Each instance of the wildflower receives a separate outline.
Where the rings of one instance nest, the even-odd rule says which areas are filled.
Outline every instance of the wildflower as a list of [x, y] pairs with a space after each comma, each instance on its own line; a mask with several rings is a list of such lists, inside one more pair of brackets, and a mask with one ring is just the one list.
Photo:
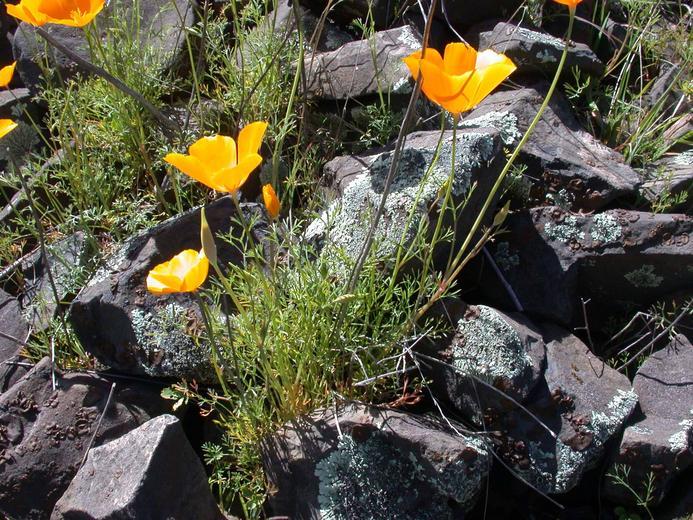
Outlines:
[[9, 119], [0, 119], [0, 138], [2, 138], [18, 126], [15, 122]]
[[154, 267], [149, 273], [146, 280], [147, 289], [151, 292], [158, 295], [180, 292], [188, 292], [195, 291], [206, 279], [209, 267], [209, 262], [203, 251], [197, 251], [188, 248], [169, 260]]
[[16, 62], [11, 63], [13, 64], [0, 68], [0, 88], [7, 87], [10, 83], [12, 79], [16, 64]]
[[263, 199], [268, 213], [272, 219], [276, 219], [279, 214], [280, 210], [280, 203], [276, 194], [271, 184], [265, 184], [262, 189]]
[[218, 135], [201, 138], [189, 147], [187, 155], [176, 153], [169, 153], [163, 159], [194, 179], [217, 191], [235, 194], [244, 183], [255, 168], [262, 162], [262, 158], [258, 153], [267, 125], [265, 122], [256, 122], [248, 125], [240, 131], [237, 144], [232, 137]]
[[49, 23], [77, 27], [82, 27], [91, 22], [104, 6], [105, 0], [21, 0], [19, 4], [7, 5], [7, 13], [12, 16], [32, 25], [39, 26]]
[[423, 59], [421, 51], [417, 51], [403, 59], [415, 79], [420, 71], [422, 82], [422, 91], [432, 101], [452, 113], [457, 114], [469, 110], [477, 105], [517, 68], [505, 55], [489, 50], [478, 52], [466, 43], [451, 43], [446, 46], [443, 58], [436, 49], [427, 48]]
[[569, 7], [569, 9], [574, 10], [576, 7], [582, 0], [553, 0], [557, 3], [565, 5]]

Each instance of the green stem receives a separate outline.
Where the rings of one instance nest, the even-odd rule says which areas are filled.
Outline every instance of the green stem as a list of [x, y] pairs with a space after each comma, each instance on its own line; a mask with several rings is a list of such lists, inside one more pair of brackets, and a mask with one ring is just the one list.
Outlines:
[[230, 395], [227, 387], [220, 367], [219, 362], [224, 360], [217, 344], [213, 328], [209, 320], [208, 312], [208, 308], [204, 301], [196, 291], [192, 291], [200, 310], [204, 325], [208, 335], [212, 348], [212, 356], [211, 360], [216, 375], [223, 390], [225, 395]]

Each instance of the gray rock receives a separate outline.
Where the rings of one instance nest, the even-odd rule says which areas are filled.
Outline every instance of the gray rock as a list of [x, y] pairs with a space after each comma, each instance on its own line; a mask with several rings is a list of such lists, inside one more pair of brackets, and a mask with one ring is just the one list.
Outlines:
[[[490, 31], [484, 31], [479, 34], [479, 50], [491, 49], [508, 56], [518, 68], [516, 73], [535, 72], [541, 72], [550, 77], [555, 73], [565, 45], [562, 40], [553, 36], [540, 31], [518, 26], [510, 23], [500, 22]], [[573, 43], [569, 48], [565, 66], [565, 71], [573, 67], [577, 67], [583, 72], [596, 76], [601, 76], [604, 71], [604, 65], [587, 45], [580, 43]]]
[[[502, 432], [498, 437], [498, 453], [513, 470], [541, 491], [550, 494], [567, 492], [576, 486], [584, 473], [598, 464], [604, 452], [604, 445], [618, 434], [637, 404], [637, 397], [626, 377], [606, 365], [591, 353], [579, 339], [558, 327], [548, 325], [543, 328], [547, 361], [544, 380], [533, 393], [527, 408], [535, 417], [520, 409], [507, 413], [486, 413], [485, 427]], [[547, 428], [554, 433], [549, 435]]]
[[94, 441], [95, 447], [122, 435], [154, 416], [164, 412], [169, 405], [159, 397], [160, 388], [129, 382], [125, 385], [117, 384], [106, 414], [104, 410], [112, 382], [98, 376], [81, 373], [56, 374], [57, 390], [52, 389], [49, 358], [45, 358], [0, 397], [0, 513], [10, 518], [42, 519], [48, 517], [54, 506], [74, 476], [94, 434], [99, 417], [103, 417]]
[[[633, 388], [638, 395], [643, 418], [625, 430], [618, 452], [612, 459], [608, 473], [614, 473], [619, 467], [628, 471], [627, 483], [636, 491], [644, 497], [651, 473], [651, 505], [656, 505], [662, 500], [676, 478], [693, 464], [693, 345], [682, 335], [677, 335], [666, 348], [650, 356], [640, 368], [633, 381]], [[607, 477], [604, 481], [604, 495], [618, 503], [636, 505], [633, 494]]]
[[[676, 291], [693, 288], [693, 271], [689, 269], [693, 256], [693, 219], [685, 215], [671, 214], [656, 214], [624, 210], [611, 210], [592, 215], [572, 214], [555, 207], [544, 207], [511, 214], [505, 222], [508, 233], [501, 236], [490, 248], [498, 265], [516, 294], [525, 311], [560, 323], [583, 322], [580, 299], [590, 300], [587, 309], [590, 325], [595, 327], [619, 311], [649, 304]], [[490, 274], [479, 283], [486, 295], [501, 305], [493, 294], [506, 294], [497, 285], [495, 273]]]
[[25, 88], [17, 88], [9, 90], [0, 89], [0, 118], [14, 120], [19, 126], [3, 138], [0, 148], [0, 185], [4, 190], [8, 174], [15, 172], [13, 163], [20, 167], [24, 165], [30, 153], [38, 151], [44, 144], [36, 128], [40, 128], [45, 109], [33, 100], [29, 90]]
[[[544, 344], [540, 332], [532, 323], [519, 313], [506, 314], [484, 305], [474, 306], [465, 306], [459, 310], [450, 310], [457, 321], [456, 329], [452, 337], [436, 340], [431, 345], [431, 354], [446, 364], [440, 364], [429, 361], [425, 362], [424, 376], [432, 382], [432, 389], [437, 395], [453, 405], [456, 412], [477, 425], [483, 425], [483, 412], [489, 408], [500, 414], [516, 408], [515, 401], [523, 403], [542, 377], [546, 361]], [[493, 385], [496, 391], [482, 384]]]
[[326, 9], [329, 11], [329, 17], [341, 25], [345, 26], [350, 24], [354, 19], [365, 19], [366, 15], [370, 12], [377, 30], [388, 29], [394, 18], [394, 4], [387, 0], [348, 0], [341, 2], [332, 2], [328, 0], [301, 0], [300, 3], [307, 6], [319, 17]]
[[[110, 258], [89, 283], [77, 296], [71, 305], [69, 317], [82, 344], [104, 364], [125, 373], [141, 375], [193, 379], [203, 382], [215, 382], [216, 377], [209, 360], [209, 344], [197, 344], [187, 330], [203, 330], [204, 326], [197, 303], [189, 292], [159, 296], [149, 293], [146, 288], [146, 277], [151, 269], [186, 249], [200, 250], [200, 210], [196, 209], [170, 219], [130, 240]], [[236, 213], [235, 207], [228, 195], [206, 206], [206, 216], [212, 230], [218, 238], [233, 232], [237, 237], [241, 230], [232, 228], [232, 219]], [[244, 204], [245, 218], [255, 220], [254, 234], [256, 241], [261, 242], [266, 225], [262, 208], [255, 204]], [[228, 263], [242, 263], [242, 254], [225, 241], [218, 240], [219, 261], [222, 266]]]
[[379, 92], [397, 94], [409, 94], [412, 90], [409, 71], [402, 58], [421, 48], [421, 37], [415, 29], [408, 25], [385, 31], [377, 32], [372, 38], [348, 43], [331, 52], [317, 53], [306, 56], [304, 64], [306, 76], [305, 92], [309, 97], [330, 100], [344, 100], [361, 96], [373, 95]]
[[645, 168], [645, 181], [641, 188], [642, 195], [651, 202], [660, 204], [667, 203], [666, 209], [669, 213], [673, 210], [686, 213], [693, 207], [693, 150], [670, 156], [666, 156]]
[[289, 516], [297, 520], [320, 518], [396, 518], [416, 520], [460, 518], [473, 504], [482, 487], [490, 465], [489, 453], [478, 438], [455, 433], [441, 422], [396, 411], [357, 404], [345, 404], [333, 409], [320, 410], [309, 416], [287, 424], [263, 444], [263, 462], [270, 489], [276, 491], [268, 497], [269, 514]]
[[[431, 168], [441, 133], [437, 131], [414, 132], [408, 136], [401, 155], [400, 162], [376, 235], [377, 252], [384, 257], [395, 252], [401, 239], [406, 245], [414, 236], [420, 224], [426, 221], [432, 234], [440, 204], [438, 193], [450, 176], [452, 152], [452, 130], [443, 134], [437, 162]], [[334, 189], [341, 194], [308, 228], [306, 234], [309, 239], [316, 240], [328, 248], [341, 247], [352, 260], [358, 255], [369, 229], [372, 212], [378, 207], [393, 154], [391, 146], [374, 153], [336, 158], [325, 166], [325, 174], [331, 177]], [[497, 158], [500, 154], [500, 138], [496, 131], [489, 129], [457, 131], [455, 158], [455, 172], [452, 189], [454, 202], [459, 203], [467, 195], [471, 186], [476, 183], [476, 188], [461, 217], [457, 219], [456, 236], [465, 237], [502, 166], [502, 158]], [[413, 215], [410, 226], [406, 226], [411, 211]]]
[[4, 291], [0, 289], [0, 395], [26, 373], [26, 368], [12, 363], [26, 361], [21, 357], [21, 352], [28, 333], [28, 325], [22, 314], [17, 300]]
[[152, 519], [159, 518], [215, 520], [224, 518], [217, 508], [209, 487], [203, 466], [190, 445], [177, 418], [170, 415], [163, 415], [150, 420], [119, 438], [90, 450], [85, 464], [77, 473], [67, 489], [56, 505], [50, 518], [55, 520], [87, 518], [98, 520], [115, 519]]
[[[98, 15], [98, 26], [103, 39], [114, 26], [113, 15], [122, 20], [136, 20], [139, 34], [133, 36], [140, 39], [143, 46], [150, 46], [154, 52], [156, 66], [166, 69], [172, 66], [183, 54], [186, 48], [186, 42], [183, 30], [192, 26], [194, 22], [194, 14], [192, 6], [187, 0], [149, 0], [145, 2], [134, 2], [134, 0], [112, 0]], [[13, 43], [13, 52], [17, 65], [17, 71], [26, 87], [33, 91], [37, 91], [41, 81], [42, 73], [38, 63], [46, 58], [46, 45], [41, 37], [37, 35], [34, 27], [22, 21], [17, 28]], [[90, 59], [89, 48], [82, 29], [49, 24], [43, 28], [62, 43], [85, 59]], [[88, 74], [60, 52], [54, 50], [50, 53], [52, 64], [63, 79], [78, 72]], [[138, 7], [140, 11], [135, 15], [132, 10]]]
[[[605, 146], [580, 127], [567, 101], [558, 93], [554, 93], [551, 101], [516, 162], [528, 166], [523, 176], [529, 184], [529, 204], [538, 205], [549, 202], [574, 210], [596, 210], [621, 197], [634, 195], [640, 183], [640, 176], [625, 163], [621, 155]], [[460, 124], [463, 127], [494, 127], [500, 131], [505, 144], [510, 147], [517, 144], [536, 114], [545, 96], [547, 85], [542, 83], [531, 88], [495, 93], [486, 98], [479, 106], [464, 117]]]

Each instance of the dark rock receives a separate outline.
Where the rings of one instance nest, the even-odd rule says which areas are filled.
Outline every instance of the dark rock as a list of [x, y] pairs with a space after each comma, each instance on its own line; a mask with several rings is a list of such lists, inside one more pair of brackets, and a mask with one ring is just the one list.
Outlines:
[[[547, 202], [557, 204], [573, 210], [593, 210], [603, 207], [619, 197], [633, 196], [641, 180], [635, 171], [625, 164], [621, 155], [605, 146], [580, 127], [567, 101], [558, 93], [554, 93], [550, 103], [518, 158], [517, 164], [523, 164], [528, 167], [523, 176], [530, 182], [528, 203], [535, 205]], [[546, 84], [540, 84], [534, 87], [492, 94], [462, 120], [461, 127], [493, 127], [499, 130], [506, 145], [511, 146], [517, 144], [536, 114], [545, 96], [547, 88]]]
[[[479, 36], [479, 50], [491, 49], [508, 56], [518, 68], [516, 73], [537, 72], [545, 73], [549, 78], [554, 75], [563, 52], [564, 44], [562, 40], [538, 30], [534, 30], [508, 23], [500, 22], [490, 31], [481, 32]], [[569, 71], [571, 67], [578, 67], [580, 71], [596, 76], [601, 76], [604, 71], [604, 65], [586, 44], [574, 43], [570, 45], [566, 59], [565, 70]]]
[[0, 148], [0, 185], [6, 185], [7, 172], [14, 172], [14, 165], [20, 167], [24, 165], [30, 153], [38, 151], [43, 144], [41, 136], [37, 130], [40, 128], [45, 109], [33, 100], [29, 90], [25, 88], [17, 88], [10, 90], [0, 89], [0, 118], [14, 120], [19, 126], [3, 138]]
[[482, 486], [490, 464], [489, 453], [478, 438], [456, 433], [447, 424], [420, 416], [356, 404], [349, 404], [318, 411], [309, 416], [289, 423], [263, 444], [263, 462], [270, 489], [274, 490], [268, 498], [269, 513], [298, 519], [319, 518], [391, 518], [419, 520], [461, 518], [464, 511], [472, 506]]
[[[191, 4], [185, 0], [149, 0], [145, 2], [134, 2], [134, 0], [112, 0], [98, 15], [98, 27], [104, 40], [114, 26], [114, 17], [118, 17], [120, 25], [125, 20], [137, 20], [138, 35], [133, 35], [140, 40], [143, 46], [149, 46], [155, 51], [157, 64], [162, 70], [170, 67], [184, 54], [186, 47], [186, 41], [183, 30], [192, 26], [194, 22], [194, 12]], [[17, 71], [26, 87], [33, 91], [37, 91], [41, 81], [42, 73], [38, 63], [46, 58], [46, 45], [33, 26], [22, 21], [17, 28], [13, 43], [13, 51], [17, 66]], [[43, 28], [62, 44], [86, 59], [90, 59], [89, 47], [82, 29], [50, 24]], [[65, 56], [54, 48], [50, 54], [51, 63], [63, 79], [77, 73], [88, 74]], [[132, 14], [135, 7], [140, 11], [136, 14]]]
[[496, 415], [487, 414], [485, 426], [489, 429], [501, 431], [497, 452], [512, 469], [543, 493], [565, 493], [577, 485], [584, 472], [598, 464], [604, 452], [604, 445], [618, 434], [637, 403], [637, 396], [633, 391], [627, 378], [597, 359], [578, 338], [557, 327], [543, 326], [547, 363], [543, 381], [536, 387], [526, 407], [534, 416], [521, 409]]
[[[483, 425], [483, 412], [490, 408], [496, 413], [504, 413], [516, 407], [515, 401], [524, 402], [543, 374], [545, 363], [545, 347], [539, 330], [519, 313], [507, 314], [483, 305], [466, 307], [463, 312], [456, 312], [452, 319], [458, 320], [453, 337], [437, 340], [431, 345], [432, 354], [446, 364], [427, 361], [423, 376], [432, 381], [432, 389], [437, 395], [453, 405], [456, 412], [478, 425]], [[494, 386], [495, 391], [482, 383]]]
[[[184, 249], [200, 249], [200, 210], [196, 209], [170, 219], [132, 239], [113, 255], [75, 299], [70, 309], [69, 317], [80, 340], [87, 351], [93, 354], [104, 364], [119, 371], [132, 374], [193, 379], [204, 382], [217, 381], [209, 360], [209, 344], [197, 345], [188, 330], [203, 330], [199, 307], [190, 293], [184, 293], [156, 296], [147, 291], [145, 282], [149, 271], [161, 262], [167, 261]], [[232, 233], [238, 237], [240, 230], [231, 228], [236, 209], [229, 196], [224, 197], [206, 206], [206, 217], [213, 232], [219, 237]], [[266, 229], [262, 208], [255, 204], [244, 204], [245, 218], [256, 222], [253, 232], [259, 244]], [[225, 241], [218, 240], [219, 261], [222, 266], [228, 263], [242, 263], [242, 254]]]
[[369, 12], [377, 30], [387, 29], [394, 18], [394, 4], [388, 0], [349, 0], [341, 2], [332, 2], [328, 0], [301, 0], [301, 4], [308, 6], [316, 15], [320, 16], [327, 8], [329, 11], [329, 17], [334, 20], [339, 24], [344, 26], [348, 25], [355, 19], [365, 20]]
[[[130, 382], [116, 386], [107, 411], [103, 412], [111, 387], [111, 382], [98, 376], [79, 373], [66, 374], [56, 373], [57, 390], [52, 389], [50, 361], [46, 357], [0, 397], [0, 496], [0, 512], [10, 518], [42, 519], [47, 518], [58, 500], [73, 478], [95, 432], [94, 447], [119, 437], [154, 416], [166, 411], [167, 404], [159, 398], [160, 387], [152, 387]], [[97, 422], [101, 416], [101, 422], [96, 432]]]
[[[613, 210], [591, 215], [572, 214], [555, 207], [544, 207], [511, 214], [505, 222], [508, 233], [501, 236], [490, 248], [496, 261], [526, 312], [566, 324], [573, 322], [583, 324], [581, 299], [590, 300], [587, 309], [590, 326], [596, 327], [610, 316], [634, 306], [644, 306], [677, 291], [693, 288], [693, 271], [688, 269], [693, 257], [693, 219], [685, 215], [671, 214], [655, 214], [624, 210]], [[497, 285], [495, 274], [491, 273], [479, 283], [486, 296], [502, 306], [495, 294], [506, 294]]]
[[[382, 218], [376, 231], [376, 243], [381, 256], [386, 257], [396, 251], [401, 239], [406, 243], [413, 238], [422, 220], [429, 220], [429, 229], [432, 234], [440, 203], [439, 192], [450, 176], [452, 153], [452, 131], [446, 131], [442, 137], [440, 131], [409, 133], [401, 155], [398, 172], [395, 176]], [[333, 189], [342, 194], [307, 228], [307, 237], [329, 245], [343, 248], [346, 254], [354, 260], [358, 255], [368, 232], [372, 210], [379, 205], [385, 180], [392, 160], [393, 146], [356, 156], [338, 157], [325, 166], [325, 174], [330, 178]], [[500, 154], [500, 139], [496, 130], [486, 129], [457, 131], [455, 158], [455, 173], [452, 190], [453, 199], [458, 203], [468, 194], [470, 187], [476, 183], [476, 188], [463, 213], [455, 224], [458, 238], [466, 236], [502, 165], [502, 159], [495, 158]], [[440, 146], [437, 162], [431, 167], [440, 139]], [[419, 199], [408, 226], [409, 213]]]
[[[447, 0], [444, 2], [439, 3], [436, 13], [436, 18], [450, 23], [459, 31], [463, 31], [480, 22], [492, 19], [510, 19], [522, 4], [522, 0], [499, 0], [491, 2], [480, 0]], [[445, 7], [445, 13], [442, 11]]]
[[17, 300], [0, 289], [0, 395], [26, 373], [26, 368], [13, 363], [26, 361], [20, 355], [28, 334], [28, 325], [22, 314]]
[[304, 64], [306, 76], [306, 94], [310, 97], [331, 100], [345, 100], [351, 98], [376, 94], [380, 92], [387, 94], [408, 94], [413, 90], [409, 71], [402, 58], [421, 48], [421, 35], [409, 25], [385, 31], [377, 32], [372, 38], [348, 43], [333, 51], [307, 55]]
[[66, 491], [57, 503], [50, 518], [56, 520], [84, 518], [101, 519], [121, 519], [160, 518], [212, 520], [224, 518], [217, 508], [209, 487], [203, 466], [190, 445], [177, 418], [170, 415], [163, 415], [150, 420], [121, 437], [90, 450], [85, 464], [77, 473]]
[[[38, 249], [21, 263], [23, 285], [19, 299], [22, 309], [34, 331], [42, 331], [49, 327], [52, 319], [63, 310], [85, 281], [88, 273], [87, 269], [92, 251], [82, 232], [78, 232], [47, 246], [48, 254], [45, 260]], [[50, 281], [49, 270], [57, 291], [58, 302]]]
[[[653, 477], [649, 493], [651, 497], [650, 505], [656, 505], [662, 500], [676, 477], [693, 464], [693, 346], [683, 335], [677, 335], [666, 348], [650, 356], [640, 368], [633, 381], [633, 389], [639, 396], [640, 408], [644, 418], [626, 429], [617, 454], [613, 457], [608, 473], [627, 470], [628, 474], [626, 480], [632, 489], [642, 496], [647, 494], [645, 487], [650, 483], [649, 474]], [[604, 495], [620, 504], [638, 505], [634, 495], [623, 486], [606, 477], [604, 481]]]
[[687, 214], [693, 206], [693, 150], [661, 159], [646, 168], [646, 179], [641, 188], [641, 194], [654, 205], [663, 204], [665, 209], [669, 212], [673, 210]]

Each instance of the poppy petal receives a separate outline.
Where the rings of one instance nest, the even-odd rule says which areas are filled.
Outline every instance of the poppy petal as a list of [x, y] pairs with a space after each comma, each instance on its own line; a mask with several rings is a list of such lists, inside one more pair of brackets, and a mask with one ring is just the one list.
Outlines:
[[215, 135], [201, 138], [189, 147], [189, 155], [198, 158], [203, 165], [210, 171], [217, 171], [226, 168], [232, 167], [237, 164], [236, 153], [236, 144], [233, 138], [221, 135]]
[[455, 42], [447, 45], [444, 52], [444, 69], [447, 74], [454, 75], [461, 75], [474, 69], [477, 62], [477, 52], [474, 48], [467, 44], [462, 42]]
[[212, 174], [205, 166], [201, 160], [196, 157], [177, 153], [169, 153], [164, 157], [164, 161], [174, 166], [182, 172], [212, 189], [219, 191], [224, 191], [222, 186], [214, 182]]
[[238, 162], [242, 161], [245, 156], [258, 153], [268, 124], [267, 122], [255, 122], [246, 126], [239, 132], [238, 139]]
[[217, 173], [214, 177], [213, 181], [223, 187], [223, 191], [234, 193], [245, 183], [252, 172], [262, 161], [262, 157], [258, 154], [251, 154], [244, 157], [238, 165], [232, 168], [225, 169]]
[[0, 87], [7, 87], [11, 81], [15, 70], [16, 62], [13, 63], [0, 69]]
[[0, 119], [0, 139], [6, 135], [13, 130], [19, 126], [15, 122], [9, 119]]

